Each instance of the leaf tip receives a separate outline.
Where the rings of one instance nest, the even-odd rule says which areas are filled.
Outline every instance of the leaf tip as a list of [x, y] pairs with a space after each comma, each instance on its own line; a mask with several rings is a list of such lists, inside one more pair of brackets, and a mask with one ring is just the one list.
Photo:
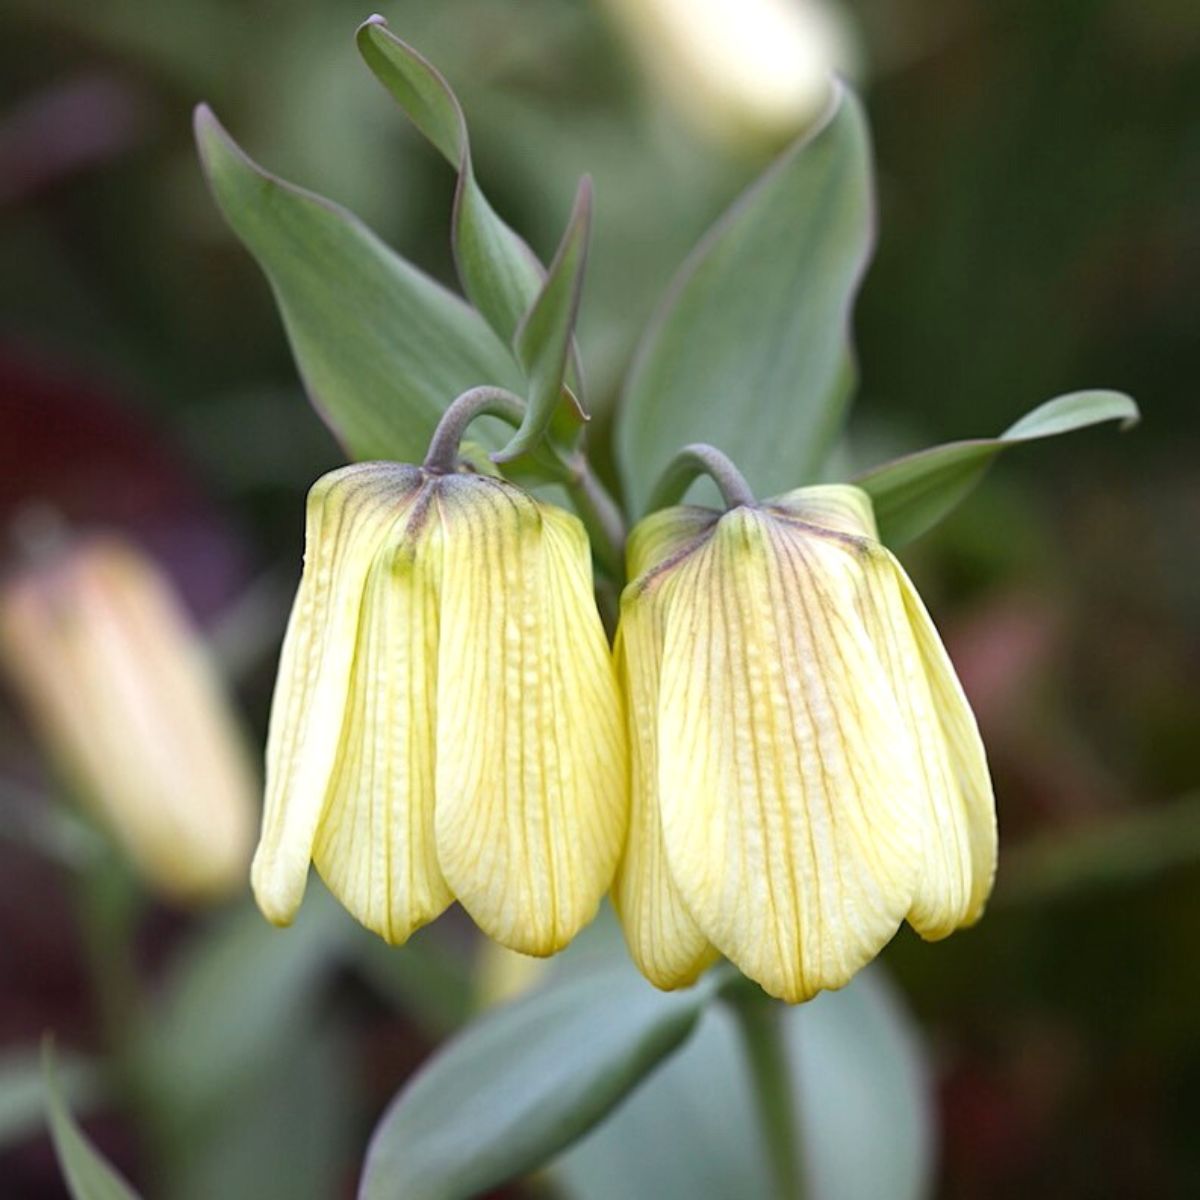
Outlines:
[[193, 131], [202, 166], [210, 179], [217, 164], [217, 157], [223, 154], [244, 157], [243, 152], [222, 124], [211, 107], [205, 101], [196, 105], [193, 111]]
[[361, 47], [367, 41], [373, 38], [375, 29], [390, 34], [390, 29], [386, 18], [380, 14], [374, 12], [364, 20], [357, 28], [355, 32], [355, 42]]
[[198, 143], [202, 148], [210, 136], [219, 136], [225, 132], [211, 107], [203, 101], [196, 104], [193, 110], [193, 117], [192, 121], [194, 134]]

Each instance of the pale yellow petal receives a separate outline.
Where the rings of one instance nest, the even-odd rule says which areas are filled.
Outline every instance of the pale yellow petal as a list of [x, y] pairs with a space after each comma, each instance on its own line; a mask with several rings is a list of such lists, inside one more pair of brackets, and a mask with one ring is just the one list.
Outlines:
[[285, 634], [268, 731], [266, 794], [261, 837], [252, 868], [252, 886], [261, 911], [274, 923], [289, 924], [302, 900], [315, 836], [339, 750], [357, 640], [362, 600], [370, 568], [394, 525], [415, 496], [421, 479], [418, 470], [389, 464], [359, 464], [327, 474], [311, 489], [307, 509], [304, 571]]
[[909, 921], [927, 938], [940, 938], [979, 917], [993, 879], [996, 855], [995, 808], [985, 756], [974, 718], [937, 633], [915, 589], [894, 557], [874, 540], [876, 532], [869, 496], [849, 484], [798, 489], [771, 503], [793, 519], [842, 535], [872, 539], [863, 545], [867, 585], [860, 610], [885, 665], [906, 728], [916, 749], [922, 814], [923, 867]]
[[627, 827], [626, 754], [615, 668], [594, 602], [588, 541], [579, 521], [495, 480], [457, 477], [445, 480], [439, 493], [444, 542], [438, 699], [436, 832], [439, 858], [446, 881], [479, 926], [498, 941], [525, 954], [547, 955], [563, 947], [594, 914], [611, 881]]
[[677, 506], [656, 511], [639, 522], [630, 533], [626, 548], [627, 570], [629, 579], [636, 580], [647, 572], [659, 567], [691, 547], [711, 530], [719, 516], [714, 510], [696, 506]]
[[920, 793], [923, 809], [923, 864], [909, 921], [926, 939], [938, 939], [979, 918], [992, 885], [996, 866], [997, 840], [994, 797], [982, 741], [972, 712], [940, 638], [915, 588], [893, 556], [880, 546], [876, 554], [877, 570], [872, 575], [870, 618], [879, 632], [877, 639], [886, 655], [904, 720], [917, 745], [921, 775]]
[[818, 527], [840, 533], [877, 540], [878, 534], [872, 503], [868, 494], [861, 489], [849, 484], [830, 484], [809, 486], [793, 490], [766, 502], [766, 506]]
[[640, 971], [657, 987], [668, 989], [689, 985], [718, 956], [687, 910], [671, 877], [664, 850], [658, 791], [658, 716], [663, 630], [657, 594], [635, 582], [625, 590], [616, 647], [618, 670], [625, 692], [630, 753], [631, 818], [629, 834], [611, 895], [623, 928], [630, 954]]
[[659, 771], [664, 840], [672, 876], [696, 923], [718, 949], [770, 993], [793, 1003], [845, 983], [887, 943], [911, 905], [920, 846], [914, 812], [912, 753], [878, 656], [854, 610], [862, 584], [859, 546], [850, 538], [802, 536], [768, 513], [737, 509], [723, 517], [708, 545], [672, 572], [663, 657]]
[[339, 754], [313, 850], [313, 861], [331, 891], [357, 919], [392, 943], [403, 943], [414, 931], [440, 914], [454, 900], [438, 865], [434, 833], [434, 769], [438, 644], [437, 579], [440, 574], [440, 535], [427, 510], [432, 498], [427, 490], [375, 560], [367, 582]]

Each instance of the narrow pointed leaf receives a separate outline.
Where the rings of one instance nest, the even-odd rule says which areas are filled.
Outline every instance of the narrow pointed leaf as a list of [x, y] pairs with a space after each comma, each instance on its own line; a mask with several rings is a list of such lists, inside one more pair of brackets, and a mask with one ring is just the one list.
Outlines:
[[965, 440], [934, 447], [890, 461], [856, 477], [854, 482], [871, 495], [882, 541], [894, 547], [914, 539], [944, 519], [981, 480], [993, 460], [1004, 450], [1021, 443], [1056, 436], [1108, 421], [1119, 421], [1123, 430], [1139, 421], [1137, 403], [1122, 393], [1099, 390], [1074, 393], [1048, 401], [1025, 415], [998, 437]]
[[[0, 1057], [0, 1153], [41, 1129], [44, 1120], [45, 1090], [42, 1057], [36, 1047], [8, 1049]], [[56, 1081], [60, 1096], [75, 1110], [93, 1108], [103, 1093], [101, 1070], [95, 1062], [75, 1055], [63, 1055], [57, 1063]]]
[[640, 347], [625, 393], [617, 433], [620, 462], [633, 510], [641, 514], [657, 476], [682, 444], [709, 441], [730, 455], [762, 496], [813, 480], [844, 417], [851, 377], [848, 323], [852, 301], [869, 255], [873, 233], [871, 169], [866, 125], [857, 100], [843, 89], [817, 128], [790, 148], [733, 205], [687, 259]]
[[215, 198], [228, 223], [258, 261], [272, 285], [301, 375], [315, 407], [354, 458], [420, 461], [437, 420], [455, 396], [474, 385], [491, 384], [522, 391], [521, 374], [511, 354], [478, 313], [392, 251], [347, 210], [270, 175], [244, 154], [205, 105], [198, 107], [195, 122], [199, 152]]
[[390, 31], [383, 17], [373, 16], [358, 29], [357, 47], [368, 66], [418, 128], [460, 174], [455, 202], [453, 232], [455, 260], [465, 294], [504, 341], [511, 343], [522, 317], [539, 292], [544, 272], [535, 255], [522, 238], [496, 213], [475, 179], [466, 125], [461, 106], [445, 78], [431, 63]]
[[359, 1194], [360, 1200], [465, 1200], [535, 1168], [601, 1120], [637, 1084], [688, 1037], [713, 989], [707, 984], [678, 993], [658, 993], [625, 963], [605, 964], [555, 982], [483, 1017], [441, 1048], [386, 1110], [369, 1147]]
[[57, 1158], [73, 1200], [136, 1200], [136, 1193], [100, 1154], [78, 1126], [62, 1098], [57, 1077], [52, 1043], [48, 1039], [43, 1047], [43, 1072], [48, 1120]]
[[526, 413], [521, 426], [507, 446], [493, 460], [504, 463], [534, 449], [559, 413], [565, 426], [579, 428], [584, 418], [573, 397], [564, 387], [586, 264], [591, 215], [591, 180], [581, 180], [571, 217], [541, 290], [520, 324], [514, 340], [518, 360], [528, 376]]

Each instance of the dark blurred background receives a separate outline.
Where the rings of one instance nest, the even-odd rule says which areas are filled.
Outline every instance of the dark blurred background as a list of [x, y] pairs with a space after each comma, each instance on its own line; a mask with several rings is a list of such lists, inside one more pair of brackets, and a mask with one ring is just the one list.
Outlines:
[[[874, 122], [881, 236], [855, 321], [862, 378], [851, 453], [862, 464], [938, 441], [997, 432], [1044, 398], [1092, 385], [1128, 390], [1142, 405], [1143, 425], [1123, 437], [1106, 429], [1013, 452], [954, 516], [904, 555], [944, 633], [978, 713], [994, 767], [1002, 832], [1001, 876], [993, 908], [979, 929], [929, 951], [906, 934], [884, 955], [928, 1033], [941, 1100], [941, 1194], [950, 1197], [1200, 1195], [1200, 418], [1194, 383], [1200, 372], [1200, 7], [1192, 0], [859, 0], [844, 9], [861, 42], [857, 74]], [[302, 493], [341, 453], [302, 397], [268, 287], [210, 203], [191, 143], [190, 108], [204, 98], [249, 152], [277, 173], [348, 205], [408, 257], [447, 280], [451, 176], [357, 60], [351, 35], [368, 11], [331, 0], [8, 1], [0, 30], [0, 528], [34, 503], [50, 504], [79, 527], [122, 527], [165, 563], [237, 675], [239, 699], [257, 735], [263, 733], [278, 637], [300, 560]], [[385, 6], [390, 25], [440, 65], [467, 107], [479, 173], [499, 210], [548, 255], [583, 170], [596, 177], [596, 234], [583, 317], [583, 352], [600, 408], [610, 407], [640, 327], [686, 249], [765, 161], [760, 153], [706, 142], [649, 100], [637, 66], [596, 7], [581, 0], [410, 0]], [[28, 1044], [50, 1025], [82, 1047], [98, 1039], [64, 872], [9, 829], [0, 849], [0, 1044]], [[376, 1110], [427, 1043], [429, 1028], [388, 1017], [351, 988], [340, 999], [351, 1126], [332, 1177], [348, 1188]], [[0, 712], [0, 818], [11, 824], [41, 775], [15, 713]], [[0, 1153], [3, 1195], [62, 1196], [47, 1142], [28, 1138]], [[143, 923], [140, 966], [148, 981], [189, 918], [160, 911]], [[124, 1169], [139, 1176], [137, 1136], [115, 1112], [91, 1126]]]

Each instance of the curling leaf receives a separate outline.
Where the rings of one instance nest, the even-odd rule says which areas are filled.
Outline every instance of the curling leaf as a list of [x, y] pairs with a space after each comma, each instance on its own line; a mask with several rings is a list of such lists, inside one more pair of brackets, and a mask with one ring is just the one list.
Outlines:
[[377, 1127], [367, 1154], [359, 1196], [363, 1200], [454, 1200], [477, 1195], [540, 1165], [603, 1118], [649, 1071], [687, 1039], [712, 991], [711, 981], [684, 992], [659, 993], [623, 963], [601, 965], [560, 980], [486, 1015], [443, 1046], [392, 1103]]
[[965, 440], [934, 447], [890, 461], [858, 476], [854, 482], [871, 495], [882, 541], [895, 547], [919, 536], [945, 518], [980, 481], [994, 458], [1011, 446], [1081, 429], [1116, 419], [1124, 430], [1139, 421], [1139, 409], [1130, 397], [1114, 391], [1094, 390], [1070, 394], [1048, 401], [1025, 415], [998, 437]]
[[457, 98], [442, 74], [414, 49], [392, 33], [382, 17], [373, 15], [357, 31], [357, 46], [367, 65], [415, 124], [460, 175], [454, 208], [453, 237], [456, 266], [466, 295], [505, 342], [511, 342], [526, 311], [537, 297], [544, 274], [540, 262], [525, 242], [495, 211], [475, 179], [465, 119]]
[[638, 351], [618, 419], [618, 447], [627, 493], [636, 514], [642, 512], [657, 476], [681, 445], [698, 440], [713, 443], [732, 457], [761, 496], [781, 492], [816, 477], [844, 415], [852, 376], [848, 325], [852, 300], [869, 256], [873, 233], [871, 167], [865, 121], [855, 96], [841, 88], [821, 124], [786, 151], [728, 210], [685, 262]]
[[477, 312], [396, 254], [347, 210], [268, 174], [244, 154], [205, 105], [195, 115], [196, 141], [214, 196], [228, 223], [261, 265], [272, 285], [300, 372], [313, 403], [353, 458], [420, 461], [441, 412], [460, 393], [475, 385], [490, 384], [522, 391], [521, 374], [512, 356]]

